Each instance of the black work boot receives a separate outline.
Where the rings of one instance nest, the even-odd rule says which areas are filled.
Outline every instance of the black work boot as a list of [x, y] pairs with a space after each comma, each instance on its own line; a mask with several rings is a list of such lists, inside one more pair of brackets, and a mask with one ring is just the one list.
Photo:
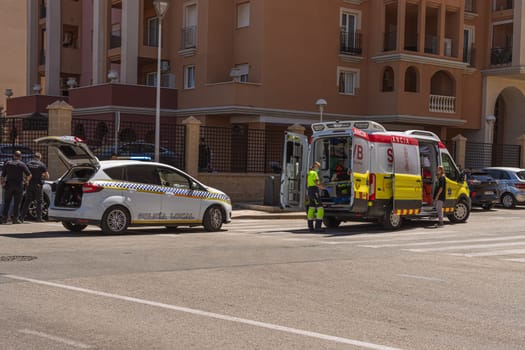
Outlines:
[[315, 232], [324, 232], [324, 229], [322, 227], [322, 220], [316, 220], [315, 225]]
[[308, 220], [308, 226], [309, 232], [314, 232], [314, 221], [312, 220]]

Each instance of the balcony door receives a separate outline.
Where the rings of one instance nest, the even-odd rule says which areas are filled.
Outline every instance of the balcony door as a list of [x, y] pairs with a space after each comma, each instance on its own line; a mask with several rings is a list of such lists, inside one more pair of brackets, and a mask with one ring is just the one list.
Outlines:
[[356, 43], [357, 21], [357, 15], [351, 13], [343, 12], [341, 15], [341, 25], [342, 43], [345, 48], [352, 49], [356, 48]]

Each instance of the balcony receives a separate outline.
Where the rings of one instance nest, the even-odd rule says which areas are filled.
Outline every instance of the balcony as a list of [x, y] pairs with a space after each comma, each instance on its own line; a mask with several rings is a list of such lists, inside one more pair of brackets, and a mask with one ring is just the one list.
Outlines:
[[490, 63], [492, 65], [507, 65], [512, 63], [512, 47], [504, 47], [502, 48], [492, 48], [490, 58], [491, 58]]
[[504, 11], [513, 9], [513, 0], [495, 0], [493, 3], [493, 11], [495, 12], [500, 11]]
[[447, 113], [451, 114], [456, 113], [456, 96], [430, 95], [429, 110], [430, 112], [443, 113]]
[[434, 54], [439, 54], [439, 40], [438, 36], [432, 35], [426, 35], [425, 38], [425, 53]]
[[348, 55], [362, 55], [362, 49], [361, 45], [362, 41], [362, 34], [357, 32], [352, 32], [340, 31], [340, 53]]

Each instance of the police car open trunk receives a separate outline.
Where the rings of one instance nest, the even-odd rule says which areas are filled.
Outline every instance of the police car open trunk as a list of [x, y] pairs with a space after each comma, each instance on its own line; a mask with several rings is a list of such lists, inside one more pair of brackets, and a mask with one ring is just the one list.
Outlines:
[[55, 151], [58, 157], [66, 167], [67, 171], [60, 177], [52, 183], [52, 190], [54, 193], [54, 206], [76, 208], [80, 207], [83, 192], [90, 191], [96, 191], [96, 189], [83, 189], [86, 183], [93, 175], [100, 166], [99, 161], [86, 144], [80, 138], [73, 136], [49, 136], [40, 138], [35, 140], [36, 144], [47, 146]]

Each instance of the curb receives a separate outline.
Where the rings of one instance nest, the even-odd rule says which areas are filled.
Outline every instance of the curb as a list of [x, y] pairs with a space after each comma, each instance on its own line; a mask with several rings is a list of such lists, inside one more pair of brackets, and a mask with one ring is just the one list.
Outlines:
[[263, 213], [259, 214], [247, 214], [233, 215], [231, 220], [248, 219], [301, 219], [306, 219], [306, 214], [270, 214]]

